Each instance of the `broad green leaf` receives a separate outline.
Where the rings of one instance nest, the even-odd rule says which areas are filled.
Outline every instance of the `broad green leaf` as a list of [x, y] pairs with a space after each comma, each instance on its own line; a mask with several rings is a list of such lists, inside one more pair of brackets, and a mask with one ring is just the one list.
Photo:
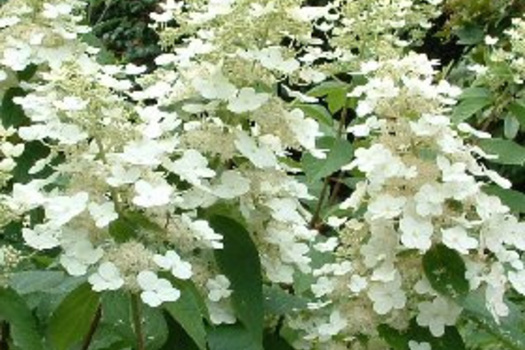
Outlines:
[[6, 128], [13, 126], [13, 127], [17, 127], [28, 124], [30, 121], [26, 116], [21, 106], [18, 105], [13, 102], [13, 98], [27, 95], [26, 93], [22, 88], [18, 87], [14, 87], [7, 90], [3, 96], [1, 105], [0, 106], [0, 116], [2, 123], [2, 125]]
[[491, 159], [490, 161], [494, 163], [510, 165], [525, 165], [525, 147], [522, 146], [510, 140], [507, 140], [495, 138], [493, 139], [484, 139], [479, 141], [479, 145], [486, 153], [499, 156], [497, 159]]
[[498, 349], [497, 345], [501, 342], [498, 339], [485, 330], [476, 325], [475, 322], [466, 322], [462, 329], [463, 338], [465, 342], [468, 349]]
[[61, 303], [52, 315], [48, 329], [49, 338], [51, 343], [58, 350], [66, 350], [70, 349], [84, 338], [88, 331], [99, 306], [99, 295], [92, 290], [90, 285], [85, 283], [70, 293]]
[[498, 196], [504, 204], [508, 206], [511, 210], [516, 213], [525, 213], [525, 195], [521, 192], [509, 189], [504, 189], [498, 186], [492, 185], [484, 187], [484, 191], [489, 194]]
[[48, 156], [50, 151], [45, 145], [38, 141], [33, 141], [31, 142], [25, 143], [25, 147], [24, 151], [21, 156], [17, 158], [16, 167], [12, 171], [13, 178], [16, 182], [21, 183], [25, 183], [29, 182], [33, 178], [43, 177], [50, 174], [43, 171], [38, 174], [29, 174], [30, 168], [39, 160]]
[[181, 326], [193, 340], [200, 350], [206, 350], [206, 334], [205, 325], [203, 319], [204, 316], [201, 310], [201, 302], [197, 299], [202, 299], [194, 287], [192, 288], [187, 284], [178, 287], [181, 291], [181, 297], [176, 302], [166, 303], [163, 306], [168, 312]]
[[59, 271], [24, 271], [13, 274], [10, 279], [9, 284], [18, 294], [22, 295], [37, 292], [49, 292], [53, 293], [55, 288], [63, 282], [66, 276], [63, 272]]
[[195, 344], [194, 340], [190, 337], [182, 326], [171, 317], [167, 317], [166, 319], [169, 331], [168, 338], [161, 350], [200, 350], [200, 348]]
[[128, 241], [138, 236], [139, 232], [139, 225], [127, 219], [126, 217], [120, 216], [118, 219], [111, 222], [108, 229], [109, 233], [113, 239], [119, 243], [123, 243]]
[[[133, 325], [133, 320], [131, 312], [131, 298], [129, 294], [120, 291], [104, 293], [102, 297], [102, 318], [101, 322], [103, 326], [111, 327], [116, 334], [129, 346], [135, 346], [137, 337]], [[165, 318], [160, 308], [152, 308], [143, 304], [140, 307], [142, 319], [144, 320], [142, 326], [147, 350], [156, 350], [162, 348], [168, 337], [168, 330]]]
[[264, 349], [267, 350], [294, 350], [294, 348], [285, 340], [279, 336], [273, 333], [269, 333], [265, 335], [264, 340]]
[[457, 43], [461, 45], [474, 45], [478, 44], [482, 42], [485, 34], [483, 29], [480, 25], [468, 24], [459, 29], [455, 33], [459, 39]]
[[480, 98], [481, 99], [492, 99], [492, 93], [488, 88], [480, 87], [470, 87], [472, 88], [468, 88], [464, 89], [459, 97], [459, 100], [464, 100]]
[[307, 181], [311, 183], [330, 175], [339, 170], [344, 165], [348, 164], [352, 160], [353, 148], [349, 142], [343, 139], [331, 138], [329, 141], [331, 142], [330, 146], [330, 150], [326, 158], [327, 159], [318, 159], [309, 154], [305, 154], [302, 159], [303, 169], [306, 173]]
[[492, 74], [499, 78], [509, 80], [513, 80], [514, 78], [514, 74], [513, 70], [509, 65], [507, 62], [497, 62], [490, 65], [490, 69]]
[[327, 95], [326, 102], [327, 102], [329, 111], [333, 114], [337, 112], [345, 107], [347, 100], [347, 90], [345, 89], [340, 89], [331, 92]]
[[214, 216], [224, 216], [234, 220], [240, 223], [244, 223], [244, 218], [242, 214], [236, 206], [231, 203], [221, 201], [207, 208], [206, 212], [203, 217], [208, 220]]
[[420, 327], [415, 320], [412, 320], [408, 329], [404, 331], [397, 330], [385, 324], [379, 326], [378, 329], [379, 334], [388, 344], [394, 350], [410, 350], [408, 343], [412, 340], [418, 342], [418, 343], [425, 342], [430, 344], [432, 350], [465, 350], [465, 345], [461, 336], [455, 327], [446, 327], [444, 335], [438, 338], [434, 337], [427, 328]]
[[423, 332], [420, 327], [417, 331], [411, 333], [412, 337], [420, 342], [422, 341], [426, 341], [430, 343], [433, 350], [448, 350], [452, 349], [457, 350], [466, 350], [465, 344], [463, 340], [461, 335], [456, 327], [447, 326], [445, 329], [445, 333], [442, 337], [436, 338], [431, 335], [429, 331], [425, 329], [428, 332], [425, 337], [418, 338]]
[[402, 332], [389, 326], [385, 324], [382, 324], [377, 327], [378, 332], [380, 337], [387, 342], [388, 345], [394, 350], [409, 350], [408, 342], [410, 341], [409, 336], [406, 332]]
[[342, 91], [340, 90], [347, 91], [348, 89], [348, 84], [342, 82], [336, 81], [326, 81], [316, 86], [307, 92], [307, 95], [315, 97], [322, 97], [330, 94], [336, 91]]
[[143, 325], [146, 347], [146, 349], [151, 350], [156, 350], [161, 348], [167, 342], [169, 329], [168, 331], [167, 325], [166, 318], [161, 308], [152, 308], [146, 305], [142, 305], [142, 316], [144, 321]]
[[520, 125], [518, 119], [514, 116], [510, 114], [509, 114], [505, 116], [504, 121], [504, 134], [505, 138], [513, 140], [517, 135], [519, 131]]
[[107, 292], [103, 294], [101, 298], [102, 310], [102, 319], [101, 321], [102, 325], [106, 325], [113, 328], [113, 331], [117, 334], [130, 345], [133, 345], [136, 340], [135, 333], [132, 324], [133, 324], [130, 305], [131, 301], [129, 295], [116, 291], [118, 292]]
[[151, 221], [147, 216], [140, 212], [136, 211], [130, 211], [123, 214], [125, 218], [137, 225], [142, 230], [147, 232], [164, 234], [165, 230], [161, 226], [156, 223]]
[[93, 337], [88, 350], [131, 350], [130, 345], [123, 341], [119, 335], [115, 331], [114, 327], [101, 324], [99, 324]]
[[[119, 335], [124, 342], [131, 346], [136, 345], [136, 335], [133, 326], [131, 307], [131, 298], [129, 294], [120, 291], [105, 293], [102, 297], [102, 312], [103, 316], [101, 322], [103, 325], [112, 327], [115, 333]], [[154, 350], [159, 349], [166, 343], [168, 336], [167, 324], [161, 308], [151, 308], [146, 305], [140, 305], [141, 313], [143, 321], [143, 330], [147, 350]]]
[[499, 340], [499, 344], [503, 344], [505, 350], [521, 350], [525, 349], [525, 319], [519, 306], [507, 300], [505, 301], [509, 309], [509, 316], [501, 318], [498, 324], [491, 313], [487, 310], [484, 295], [483, 293], [478, 292], [472, 293], [459, 304], [464, 308], [463, 315], [477, 324], [481, 328], [486, 331]]
[[239, 223], [227, 217], [215, 215], [210, 220], [210, 226], [218, 233], [223, 235], [224, 248], [219, 250], [214, 251], [217, 262], [222, 273], [227, 276], [231, 282], [233, 292], [231, 297], [233, 306], [236, 312], [238, 318], [250, 333], [255, 346], [262, 344], [263, 322], [263, 315], [264, 315], [263, 304], [261, 266], [257, 249], [251, 239], [249, 232]]
[[452, 116], [452, 120], [456, 123], [462, 122], [468, 119], [492, 103], [492, 99], [484, 97], [479, 97], [481, 98], [476, 97], [476, 98], [465, 99], [458, 104], [454, 109]]
[[[309, 293], [311, 290], [311, 286], [316, 282], [316, 278], [310, 273], [304, 273], [300, 271], [296, 271], [294, 274], [294, 283], [293, 288], [296, 295], [303, 295], [303, 293]], [[335, 255], [327, 252], [321, 252], [315, 249], [311, 249], [307, 256], [311, 259], [310, 267], [315, 270], [320, 268], [328, 264], [335, 263]], [[312, 244], [324, 243], [329, 238], [324, 236], [318, 235], [315, 240]]]
[[41, 334], [38, 331], [36, 321], [26, 303], [16, 292], [11, 289], [0, 289], [0, 320], [6, 320], [10, 325], [13, 344], [20, 349], [43, 350], [42, 346], [43, 342]]
[[509, 104], [508, 109], [517, 119], [522, 126], [525, 126], [525, 106], [522, 102], [518, 101], [512, 102], [514, 103]]
[[31, 79], [34, 75], [36, 72], [38, 68], [38, 65], [32, 64], [31, 64], [28, 66], [22, 71], [17, 72], [16, 74], [19, 81], [27, 81]]
[[437, 244], [424, 254], [423, 261], [423, 266], [425, 274], [433, 288], [440, 293], [455, 299], [460, 298], [467, 294], [469, 290], [469, 284], [465, 277], [466, 268], [463, 260], [458, 253], [442, 244]]
[[118, 219], [110, 223], [109, 228], [109, 233], [116, 241], [120, 243], [128, 241], [131, 239], [141, 235], [145, 235], [152, 234], [150, 235], [164, 234], [164, 229], [160, 226], [152, 221], [145, 215], [136, 211], [131, 211], [129, 212], [120, 213], [120, 214]]
[[264, 308], [266, 312], [271, 314], [278, 315], [285, 315], [292, 312], [305, 309], [307, 306], [307, 300], [305, 299], [288, 293], [279, 287], [275, 286], [270, 287], [266, 285], [263, 289], [264, 301]]
[[306, 115], [318, 121], [319, 123], [331, 126], [333, 124], [333, 120], [332, 116], [328, 110], [324, 107], [320, 105], [316, 104], [301, 104], [296, 106], [301, 109]]
[[259, 343], [254, 342], [251, 332], [249, 331], [240, 324], [236, 324], [234, 325], [223, 325], [211, 328], [207, 331], [208, 336], [209, 350], [263, 350], [262, 341]]

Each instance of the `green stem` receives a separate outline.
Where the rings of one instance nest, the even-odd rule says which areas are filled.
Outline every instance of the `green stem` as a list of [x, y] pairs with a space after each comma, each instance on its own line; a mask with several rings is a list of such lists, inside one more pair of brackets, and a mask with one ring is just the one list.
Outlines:
[[131, 300], [132, 318], [133, 320], [134, 328], [137, 340], [137, 350], [146, 350], [145, 346], [143, 329], [142, 326], [141, 301], [138, 295], [132, 293]]
[[[118, 194], [117, 190], [115, 188], [111, 187], [110, 192], [112, 200], [114, 204], [115, 210], [118, 214], [122, 214], [122, 208], [119, 201]], [[99, 138], [96, 138], [95, 141], [99, 150], [100, 159], [101, 159], [104, 164], [109, 164], [106, 155], [104, 146], [102, 142]]]
[[113, 5], [113, 0], [110, 0], [105, 2], [105, 7], [101, 14], [94, 25], [93, 26], [93, 27], [96, 26], [103, 20], [111, 6]]
[[[317, 228], [318, 222], [323, 205], [325, 200], [326, 194], [329, 188], [330, 184], [330, 178], [331, 177], [327, 176], [324, 181], [321, 191], [320, 197], [309, 225], [310, 228]], [[341, 113], [341, 120], [340, 120], [337, 132], [337, 138], [338, 140], [342, 138], [345, 126], [348, 113], [347, 103], [347, 99], [345, 95], [345, 101], [343, 109]], [[334, 191], [328, 200], [331, 201], [335, 200], [337, 193], [339, 190], [340, 186], [337, 186], [337, 188], [334, 188]]]
[[327, 176], [324, 181], [319, 200], [316, 207], [313, 215], [309, 224], [309, 227], [315, 229], [317, 228], [317, 222], [320, 217], [320, 213], [324, 202], [324, 198], [326, 197], [326, 193], [329, 187], [330, 180], [331, 179]]

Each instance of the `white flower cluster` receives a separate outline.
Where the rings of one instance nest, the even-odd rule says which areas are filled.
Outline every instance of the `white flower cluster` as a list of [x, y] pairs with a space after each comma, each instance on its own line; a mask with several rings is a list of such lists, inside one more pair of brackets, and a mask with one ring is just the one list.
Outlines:
[[[364, 180], [358, 183], [352, 195], [340, 205], [352, 217], [344, 226], [337, 251], [341, 263], [314, 271], [318, 281], [311, 288], [314, 295], [321, 298], [321, 307], [331, 309], [343, 315], [368, 314], [366, 324], [387, 323], [398, 329], [415, 315], [419, 326], [427, 327], [435, 337], [443, 336], [446, 326], [454, 325], [462, 309], [431, 287], [423, 272], [422, 256], [432, 248], [441, 245], [457, 252], [466, 263], [470, 291], [483, 290], [487, 307], [496, 319], [507, 316], [509, 311], [504, 300], [505, 292], [511, 287], [523, 295], [525, 270], [520, 255], [525, 249], [525, 223], [519, 221], [499, 199], [483, 192], [485, 183], [493, 182], [504, 188], [510, 187], [510, 182], [484, 166], [479, 159], [490, 157], [476, 146], [469, 145], [465, 140], [471, 137], [491, 137], [462, 124], [454, 125], [449, 117], [450, 106], [462, 91], [444, 81], [433, 83], [435, 63], [422, 56], [411, 54], [401, 59], [375, 62], [367, 77], [367, 83], [354, 89], [349, 95], [360, 98], [357, 108], [358, 118], [348, 131], [367, 141], [355, 151], [355, 159], [342, 169], [362, 174]], [[353, 321], [351, 316], [335, 334], [352, 337], [361, 332], [374, 334], [375, 327], [364, 328], [361, 320]], [[295, 323], [294, 326], [312, 332], [309, 323]], [[320, 342], [328, 340], [321, 333], [314, 333]], [[333, 323], [331, 315], [325, 322]]]
[[[1, 91], [20, 86], [25, 92], [12, 101], [24, 110], [28, 120], [5, 132], [5, 139], [16, 133], [21, 143], [2, 142], [7, 174], [28, 143], [39, 143], [48, 150], [48, 155], [36, 161], [28, 171], [29, 180], [14, 184], [12, 192], [1, 199], [14, 219], [24, 223], [21, 236], [27, 247], [37, 250], [61, 249], [59, 263], [72, 276], [87, 276], [95, 291], [126, 289], [139, 293], [144, 302], [152, 306], [177, 300], [181, 294], [169, 279], [193, 279], [201, 290], [210, 290], [209, 305], [214, 323], [234, 323], [235, 318], [226, 292], [219, 292], [217, 285], [227, 290], [229, 284], [219, 277], [212, 283], [215, 273], [206, 267], [216, 266], [211, 251], [223, 248], [222, 238], [199, 213], [217, 204], [231, 205], [249, 224], [248, 229], [259, 247], [266, 277], [273, 282], [292, 283], [294, 270], [310, 271], [308, 254], [315, 232], [308, 227], [309, 215], [299, 201], [310, 197], [305, 186], [288, 174], [285, 159], [289, 148], [309, 151], [319, 158], [325, 154], [316, 148], [315, 140], [320, 135], [318, 123], [298, 109], [289, 108], [270, 88], [259, 88], [252, 80], [244, 81], [225, 69], [231, 63], [249, 66], [256, 62], [274, 85], [281, 76], [299, 68], [299, 62], [284, 55], [277, 46], [284, 34], [274, 38], [274, 43], [257, 51], [232, 57], [220, 52], [215, 38], [223, 34], [221, 26], [211, 27], [207, 36], [196, 30], [195, 37], [156, 60], [160, 67], [153, 74], [146, 74], [143, 66], [100, 65], [97, 61], [98, 50], [81, 42], [77, 36], [89, 30], [79, 24], [84, 3], [73, 1], [54, 1], [38, 6], [29, 1], [14, 0], [0, 8]], [[205, 25], [215, 17], [226, 16], [236, 11], [233, 2], [212, 2], [189, 13], [194, 28]], [[31, 66], [37, 67], [36, 73], [27, 81], [18, 81], [16, 73]], [[42, 209], [45, 217], [36, 223], [28, 220], [31, 210]], [[206, 50], [188, 53], [195, 44], [194, 40], [201, 40]], [[169, 2], [163, 5], [166, 14], [177, 12], [178, 7]], [[260, 17], [274, 12], [252, 10]], [[167, 14], [151, 17], [164, 23]], [[209, 253], [197, 256], [192, 252], [203, 249]], [[223, 56], [201, 57], [212, 52]], [[141, 226], [134, 233], [129, 224]], [[267, 113], [273, 114], [269, 125]]]

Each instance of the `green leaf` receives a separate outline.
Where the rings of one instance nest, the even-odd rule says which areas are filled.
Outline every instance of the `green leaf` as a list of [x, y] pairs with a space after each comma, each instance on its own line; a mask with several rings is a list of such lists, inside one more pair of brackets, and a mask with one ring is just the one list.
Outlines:
[[288, 293], [279, 287], [275, 286], [270, 287], [266, 285], [263, 289], [264, 301], [264, 308], [266, 312], [271, 314], [278, 315], [285, 315], [294, 311], [306, 309], [308, 300]]
[[36, 321], [26, 303], [16, 292], [11, 289], [0, 289], [0, 318], [8, 322], [11, 329], [11, 335], [13, 343], [17, 348], [21, 349], [42, 350], [42, 337], [38, 331]]
[[316, 104], [301, 104], [296, 106], [301, 109], [306, 115], [316, 120], [320, 123], [330, 126], [334, 125], [333, 124], [333, 120], [332, 116], [328, 110], [324, 107], [320, 105]]
[[166, 319], [169, 331], [168, 340], [161, 349], [164, 350], [200, 350], [200, 348], [195, 344], [194, 340], [190, 337], [182, 326], [171, 317], [167, 317]]
[[327, 95], [326, 102], [327, 102], [329, 111], [333, 114], [337, 112], [345, 107], [347, 100], [347, 90], [345, 89], [339, 89], [331, 92]]
[[133, 322], [132, 321], [130, 305], [131, 300], [129, 295], [116, 291], [118, 292], [107, 292], [103, 294], [101, 299], [102, 309], [102, 319], [101, 321], [102, 325], [107, 325], [113, 328], [113, 331], [117, 334], [130, 345], [133, 345], [136, 340], [135, 332], [132, 326]]
[[111, 222], [108, 229], [110, 235], [114, 238], [117, 243], [123, 243], [128, 241], [138, 236], [139, 232], [139, 225], [136, 223], [123, 216], [119, 216], [118, 219]]
[[485, 97], [478, 97], [474, 98], [465, 99], [458, 104], [454, 109], [452, 116], [452, 120], [456, 123], [462, 122], [468, 119], [492, 103], [492, 99]]
[[519, 101], [512, 102], [514, 103], [509, 104], [508, 109], [517, 119], [522, 126], [525, 126], [525, 105], [523, 104]]
[[518, 119], [514, 116], [510, 114], [509, 114], [505, 116], [504, 121], [504, 134], [505, 138], [513, 140], [517, 135], [519, 131], [520, 125]]
[[28, 124], [30, 121], [26, 116], [21, 106], [18, 105], [13, 102], [13, 98], [26, 95], [26, 92], [22, 88], [18, 87], [13, 87], [8, 89], [3, 96], [1, 105], [0, 106], [0, 116], [2, 123], [2, 125], [6, 128], [13, 126], [14, 127], [19, 127]]
[[507, 62], [497, 62], [495, 63], [490, 65], [490, 69], [492, 74], [499, 78], [508, 80], [512, 81], [514, 78], [514, 74], [513, 70], [509, 65]]
[[259, 346], [262, 344], [263, 328], [263, 315], [264, 315], [263, 304], [261, 266], [257, 249], [251, 239], [249, 232], [239, 223], [227, 217], [217, 215], [210, 218], [210, 226], [218, 233], [223, 235], [224, 248], [219, 250], [214, 251], [217, 262], [222, 273], [231, 281], [233, 292], [231, 297], [233, 306], [236, 312], [238, 318], [250, 333], [254, 344]]
[[22, 295], [37, 292], [52, 292], [58, 285], [62, 283], [65, 278], [65, 274], [60, 271], [40, 271], [24, 271], [13, 274], [9, 283], [12, 288], [17, 291], [18, 294]]
[[99, 295], [92, 290], [89, 284], [85, 283], [74, 290], [65, 298], [54, 312], [51, 318], [48, 330], [49, 338], [54, 347], [58, 350], [67, 350], [83, 339], [88, 331], [99, 306]]
[[142, 213], [137, 211], [131, 211], [129, 212], [125, 212], [120, 214], [118, 219], [110, 223], [109, 228], [109, 233], [117, 242], [121, 243], [126, 242], [140, 235], [155, 235], [159, 234], [163, 235], [165, 231], [162, 227], [152, 221]]
[[496, 155], [499, 157], [496, 159], [489, 160], [494, 163], [510, 165], [525, 165], [525, 147], [522, 146], [510, 140], [507, 140], [495, 138], [493, 139], [484, 139], [479, 141], [479, 145], [486, 153]]
[[31, 64], [28, 66], [22, 71], [17, 72], [16, 74], [19, 81], [27, 81], [31, 79], [34, 75], [36, 72], [38, 68], [38, 65], [32, 64]]
[[322, 97], [330, 94], [337, 91], [345, 91], [345, 93], [348, 89], [348, 84], [342, 82], [336, 81], [326, 81], [316, 86], [307, 92], [307, 95], [315, 97]]
[[488, 88], [480, 87], [470, 87], [472, 88], [468, 88], [464, 89], [459, 97], [459, 100], [476, 99], [476, 98], [485, 99], [492, 99], [492, 93]]
[[407, 333], [393, 328], [385, 324], [383, 324], [378, 326], [378, 332], [380, 337], [387, 342], [388, 345], [394, 350], [409, 350], [408, 343], [410, 340]]
[[[39, 160], [48, 156], [50, 151], [45, 145], [38, 141], [34, 141], [25, 143], [25, 147], [24, 151], [21, 156], [17, 158], [16, 166], [12, 172], [13, 178], [16, 182], [21, 183], [27, 183], [32, 179], [38, 177], [37, 175], [29, 174], [29, 169]], [[44, 172], [42, 172], [38, 175], [42, 176]]]
[[146, 305], [142, 305], [142, 316], [144, 321], [143, 325], [144, 333], [145, 337], [146, 349], [151, 350], [156, 350], [161, 348], [167, 342], [168, 336], [169, 331], [167, 327], [167, 323], [164, 314], [160, 308], [152, 308]]
[[425, 342], [430, 343], [432, 350], [465, 350], [465, 345], [461, 336], [455, 327], [445, 327], [445, 331], [444, 335], [438, 338], [434, 337], [427, 328], [420, 327], [414, 319], [410, 321], [409, 329], [402, 331], [395, 329], [388, 325], [384, 324], [380, 325], [378, 328], [379, 335], [390, 345], [393, 350], [409, 350], [409, 342], [412, 340], [420, 343]]
[[206, 350], [206, 332], [203, 318], [204, 316], [201, 309], [201, 302], [197, 299], [202, 299], [194, 287], [187, 284], [178, 287], [181, 291], [181, 297], [176, 302], [166, 303], [163, 305], [170, 315], [174, 318], [193, 340], [200, 350]]
[[150, 220], [147, 216], [140, 212], [136, 211], [131, 211], [123, 213], [124, 217], [135, 224], [144, 231], [152, 233], [157, 233], [164, 234], [165, 230], [161, 226], [154, 222]]
[[505, 189], [495, 185], [492, 185], [484, 187], [484, 191], [488, 194], [497, 196], [501, 199], [502, 203], [508, 206], [513, 212], [518, 213], [525, 213], [525, 194], [521, 193], [521, 192], [509, 189]]
[[433, 288], [440, 293], [455, 299], [460, 298], [467, 294], [469, 290], [469, 284], [465, 277], [466, 268], [463, 260], [459, 254], [455, 251], [442, 244], [437, 244], [424, 254], [423, 261], [423, 266], [425, 274]]
[[483, 29], [481, 26], [473, 24], [468, 24], [457, 30], [455, 33], [459, 39], [457, 43], [461, 45], [474, 45], [478, 44], [482, 42], [485, 34]]
[[[131, 298], [129, 294], [119, 291], [114, 292], [107, 292], [102, 295], [102, 325], [111, 327], [129, 347], [136, 345], [136, 335], [132, 325], [133, 324], [131, 310]], [[161, 309], [157, 308], [151, 308], [146, 305], [141, 305], [141, 312], [143, 321], [143, 329], [147, 350], [154, 350], [159, 349], [166, 343], [168, 336], [167, 324]]]
[[265, 335], [264, 340], [264, 349], [267, 350], [294, 350], [294, 348], [285, 340], [277, 335], [273, 333], [269, 333]]
[[487, 310], [484, 295], [484, 293], [478, 292], [471, 294], [460, 303], [464, 310], [463, 315], [477, 324], [480, 328], [485, 330], [500, 341], [498, 342], [503, 345], [505, 350], [521, 350], [525, 349], [525, 334], [522, 330], [525, 329], [525, 321], [523, 313], [517, 305], [507, 300], [505, 302], [509, 308], [509, 316], [501, 318], [499, 323], [496, 323], [491, 313]]
[[448, 326], [445, 329], [445, 334], [438, 338], [433, 337], [430, 332], [426, 329], [422, 329], [421, 327], [411, 329], [411, 337], [416, 340], [420, 342], [425, 341], [431, 344], [431, 348], [434, 350], [465, 350], [466, 347], [461, 335], [456, 327]]
[[236, 324], [234, 325], [222, 325], [208, 330], [208, 341], [210, 350], [263, 350], [262, 339], [260, 344], [253, 342], [253, 337], [250, 331], [249, 331], [240, 324]]
[[[353, 153], [353, 147], [347, 140], [334, 138], [331, 138], [326, 140], [328, 141], [330, 150], [326, 158], [327, 159], [318, 159], [309, 154], [305, 154], [302, 159], [303, 170], [305, 171], [308, 183], [311, 183], [330, 175], [337, 171], [344, 165], [350, 163]], [[327, 146], [322, 146], [320, 147], [324, 148]]]

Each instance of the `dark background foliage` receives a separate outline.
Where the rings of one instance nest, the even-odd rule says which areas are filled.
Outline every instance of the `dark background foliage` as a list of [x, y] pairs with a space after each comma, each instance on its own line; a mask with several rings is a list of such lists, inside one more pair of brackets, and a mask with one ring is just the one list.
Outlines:
[[158, 37], [154, 30], [148, 27], [149, 22], [150, 24], [149, 14], [155, 11], [159, 1], [157, 0], [94, 0], [90, 2], [88, 10], [88, 21], [93, 29], [93, 34], [101, 40], [106, 49], [110, 50], [118, 59], [127, 62], [132, 62], [136, 64], [149, 64], [161, 52], [158, 42]]

